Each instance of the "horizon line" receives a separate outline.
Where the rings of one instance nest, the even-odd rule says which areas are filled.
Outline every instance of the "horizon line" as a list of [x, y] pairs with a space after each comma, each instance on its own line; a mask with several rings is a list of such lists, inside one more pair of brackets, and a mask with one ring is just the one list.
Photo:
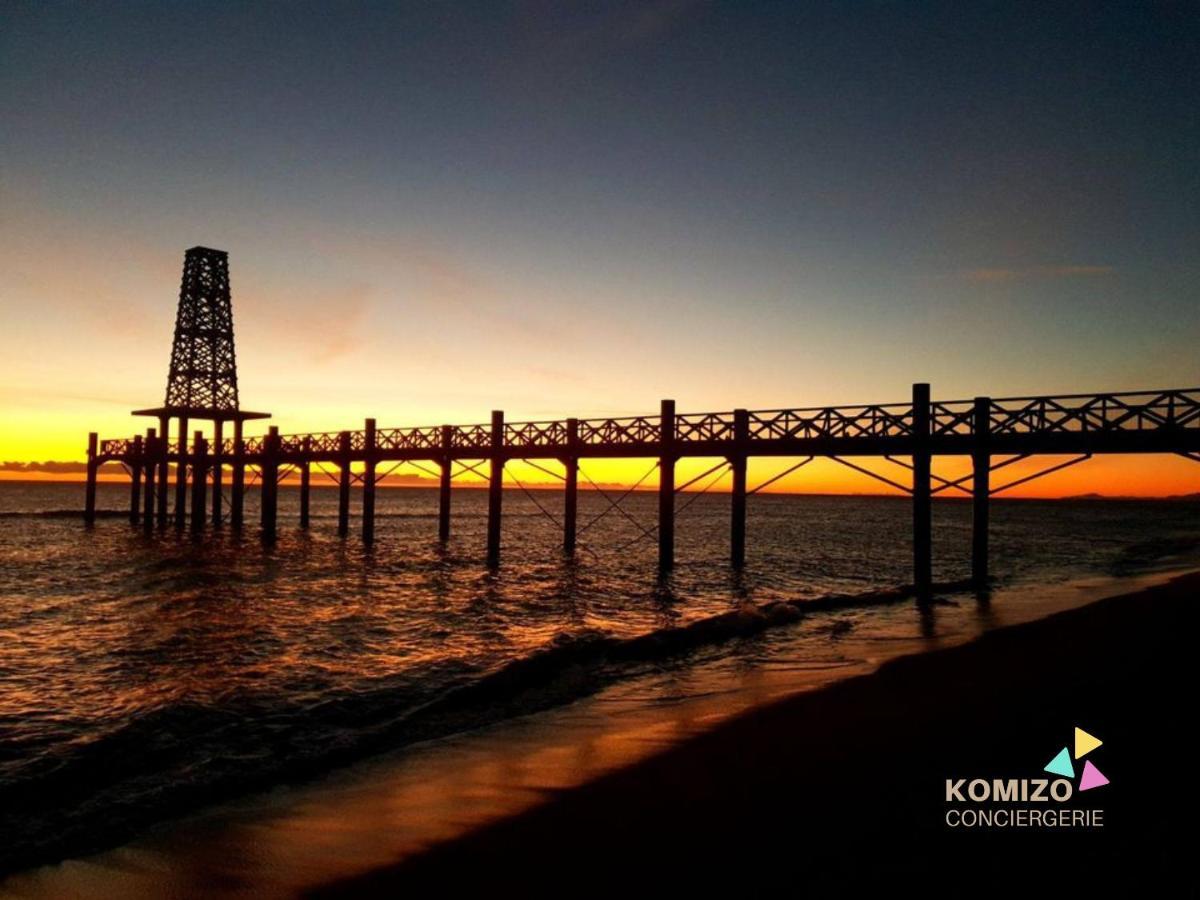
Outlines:
[[[1089, 492], [1053, 496], [999, 495], [992, 497], [992, 501], [1047, 501], [1052, 502], [1078, 500], [1145, 501], [1163, 502], [1200, 500], [1200, 491], [1160, 495], [1117, 495]], [[878, 499], [911, 499], [907, 493], [764, 490], [762, 494], [773, 496], [808, 497], [836, 497]], [[5, 478], [0, 473], [0, 484], [39, 484], [86, 485], [86, 478]], [[579, 492], [603, 493], [607, 490], [624, 490], [636, 493], [657, 493], [657, 486], [646, 487], [606, 482], [597, 487], [578, 485]], [[438, 490], [438, 483], [432, 479], [424, 479], [422, 483], [407, 483], [383, 480], [377, 483], [378, 488]], [[504, 489], [521, 490], [564, 491], [561, 486], [547, 482], [504, 482]], [[457, 482], [455, 489], [486, 490], [489, 484], [485, 480]], [[695, 490], [684, 489], [676, 492], [683, 494], [715, 493], [724, 495], [732, 493], [729, 489], [710, 488]], [[970, 495], [933, 495], [934, 502], [943, 500], [971, 502]], [[310, 488], [316, 490], [337, 490], [339, 485], [312, 480]], [[128, 479], [114, 478], [98, 478], [98, 484], [128, 485]], [[281, 486], [298, 488], [301, 482], [289, 478], [280, 482]], [[362, 490], [361, 484], [353, 483], [351, 490]]]

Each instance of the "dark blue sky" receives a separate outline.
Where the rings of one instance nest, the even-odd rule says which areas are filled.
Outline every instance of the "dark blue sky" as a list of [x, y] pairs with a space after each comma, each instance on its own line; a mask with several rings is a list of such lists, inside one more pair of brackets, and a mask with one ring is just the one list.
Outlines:
[[[97, 402], [146, 404], [160, 389], [182, 249], [198, 242], [230, 250], [244, 381], [255, 385], [256, 404], [336, 417], [397, 406], [431, 422], [500, 404], [530, 414], [652, 408], [658, 396], [675, 395], [683, 407], [896, 399], [912, 380], [931, 380], [938, 395], [1139, 387], [1196, 381], [1200, 225], [1200, 6], [1194, 3], [668, 3], [7, 3], [0, 14], [0, 113], [5, 121], [1, 266], [9, 274], [1, 349], [15, 362], [1, 386], [11, 396], [34, 381], [63, 396], [105, 357], [123, 360]], [[32, 351], [69, 322], [69, 366]]]

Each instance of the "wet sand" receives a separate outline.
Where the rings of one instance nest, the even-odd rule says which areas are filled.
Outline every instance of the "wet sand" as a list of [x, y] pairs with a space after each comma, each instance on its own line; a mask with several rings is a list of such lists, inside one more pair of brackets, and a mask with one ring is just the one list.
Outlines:
[[[1200, 882], [1191, 852], [1196, 810], [1189, 742], [1200, 574], [1192, 573], [1166, 583], [986, 634], [971, 643], [887, 662], [875, 672], [757, 708], [636, 764], [572, 789], [520, 815], [490, 824], [389, 867], [326, 885], [317, 896], [397, 896], [403, 892], [501, 887], [540, 893], [584, 894], [712, 888], [727, 882], [752, 895], [774, 890], [828, 897], [875, 889], [972, 894], [1014, 890], [1040, 897], [1053, 887], [1193, 896]], [[1071, 738], [1076, 724], [1105, 741], [1091, 756], [1112, 784], [1073, 796], [1071, 807], [1103, 810], [1103, 827], [1083, 829], [953, 829], [946, 825], [946, 778], [1040, 777], [1044, 766]]]

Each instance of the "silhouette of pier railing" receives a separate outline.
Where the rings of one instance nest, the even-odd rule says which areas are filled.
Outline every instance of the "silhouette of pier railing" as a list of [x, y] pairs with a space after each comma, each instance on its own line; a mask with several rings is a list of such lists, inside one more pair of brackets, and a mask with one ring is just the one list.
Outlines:
[[[262, 529], [266, 540], [275, 539], [277, 484], [289, 469], [301, 475], [301, 526], [307, 526], [312, 465], [332, 464], [339, 470], [339, 533], [348, 534], [350, 484], [363, 484], [363, 540], [373, 541], [375, 490], [379, 463], [430, 462], [440, 468], [439, 537], [448, 538], [452, 465], [483, 475], [474, 461], [489, 463], [488, 562], [499, 562], [502, 488], [505, 464], [515, 460], [558, 460], [565, 491], [563, 547], [569, 553], [575, 550], [579, 462], [587, 458], [656, 458], [659, 472], [659, 565], [666, 570], [674, 563], [675, 462], [682, 457], [722, 457], [733, 476], [731, 504], [731, 560], [740, 567], [745, 559], [745, 498], [763, 487], [747, 490], [746, 468], [749, 457], [805, 457], [770, 483], [815, 457], [828, 458], [913, 495], [914, 587], [923, 594], [931, 587], [931, 497], [954, 489], [974, 498], [972, 573], [978, 583], [987, 581], [988, 500], [992, 495], [1102, 454], [1171, 453], [1200, 461], [1200, 388], [1118, 393], [932, 401], [927, 384], [916, 384], [908, 403], [676, 414], [673, 401], [663, 401], [658, 416], [507, 422], [497, 410], [489, 423], [380, 429], [371, 418], [363, 430], [280, 435], [274, 427], [266, 435], [243, 437], [239, 420], [232, 439], [209, 442], [198, 431], [190, 442], [165, 440], [149, 428], [145, 436], [99, 442], [90, 435], [86, 517], [94, 519], [96, 470], [106, 462], [121, 462], [131, 473], [131, 520], [166, 524], [165, 498], [169, 463], [176, 468], [176, 525], [183, 528], [188, 475], [193, 486], [192, 528], [201, 531], [206, 520], [206, 478], [219, 487], [222, 467], [232, 469], [230, 522], [240, 528], [248, 470], [263, 484]], [[1073, 455], [1072, 459], [997, 487], [990, 485], [991, 473], [1035, 455]], [[970, 455], [972, 473], [954, 481], [932, 474], [935, 456]], [[906, 485], [849, 461], [854, 457], [881, 457], [909, 472]], [[213, 490], [213, 523], [222, 521], [221, 491]]]

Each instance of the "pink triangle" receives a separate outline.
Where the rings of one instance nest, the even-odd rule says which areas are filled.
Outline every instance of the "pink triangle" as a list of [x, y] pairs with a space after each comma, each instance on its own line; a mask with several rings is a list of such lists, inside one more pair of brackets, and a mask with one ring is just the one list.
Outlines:
[[1084, 791], [1088, 790], [1109, 784], [1109, 781], [1091, 761], [1085, 761], [1082, 773], [1079, 790]]

